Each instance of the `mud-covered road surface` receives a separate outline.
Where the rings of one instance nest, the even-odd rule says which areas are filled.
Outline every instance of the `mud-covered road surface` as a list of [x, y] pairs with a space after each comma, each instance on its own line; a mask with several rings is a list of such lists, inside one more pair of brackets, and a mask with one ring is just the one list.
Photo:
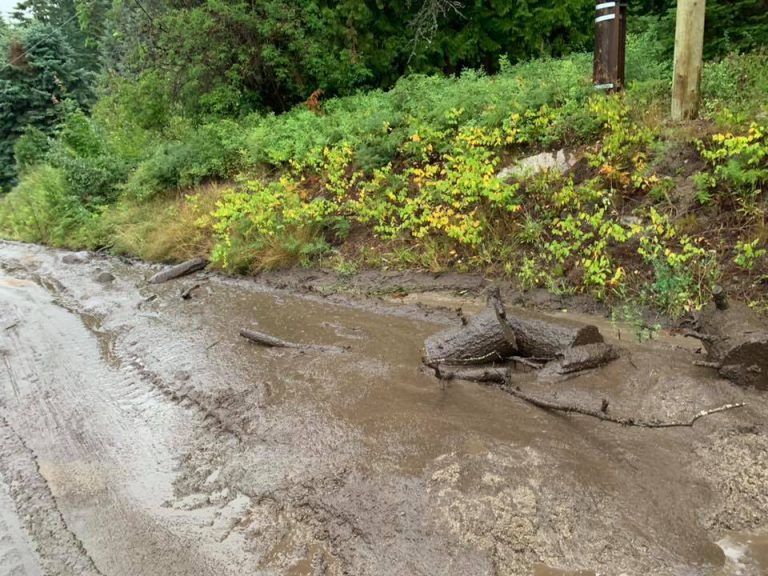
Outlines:
[[[604, 335], [625, 350], [620, 359], [606, 368], [557, 383], [526, 382], [527, 392], [592, 407], [607, 399], [613, 414], [651, 419], [687, 419], [700, 410], [744, 401], [746, 407], [702, 418], [691, 428], [653, 430], [619, 426], [583, 416], [556, 414], [533, 407], [496, 388], [456, 381], [441, 383], [419, 365], [424, 337], [459, 320], [452, 308], [476, 309], [483, 295], [457, 283], [458, 297], [437, 280], [444, 292], [393, 298], [322, 294], [201, 273], [161, 285], [145, 282], [159, 268], [95, 255], [81, 255], [0, 242], [0, 575], [219, 576], [250, 574], [299, 576], [340, 575], [678, 575], [757, 576], [768, 574], [768, 395], [737, 387], [694, 365], [696, 344], [667, 334], [640, 346], [629, 330], [595, 317]], [[238, 337], [240, 328], [260, 330], [291, 341], [337, 346], [337, 351], [262, 348]], [[200, 283], [187, 301], [179, 293]]]

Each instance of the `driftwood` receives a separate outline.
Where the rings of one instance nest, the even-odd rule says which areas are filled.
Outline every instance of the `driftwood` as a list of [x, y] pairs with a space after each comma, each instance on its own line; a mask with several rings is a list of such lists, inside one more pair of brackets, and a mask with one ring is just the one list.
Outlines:
[[435, 367], [435, 373], [438, 378], [445, 380], [452, 380], [454, 379], [478, 382], [492, 382], [501, 383], [505, 381], [509, 368], [503, 365], [499, 366], [490, 365], [486, 366], [456, 366], [440, 364]]
[[441, 379], [448, 380], [456, 379], [480, 382], [504, 382], [511, 372], [524, 372], [532, 370], [542, 370], [541, 376], [555, 376], [571, 374], [599, 367], [604, 365], [619, 357], [615, 348], [607, 344], [601, 344], [589, 344], [568, 349], [559, 354], [558, 358], [552, 361], [544, 359], [511, 356], [506, 363], [492, 363], [477, 365], [462, 365], [438, 364], [434, 366], [436, 376]]
[[711, 304], [700, 313], [698, 331], [685, 333], [686, 335], [701, 340], [707, 352], [707, 362], [698, 365], [716, 368], [721, 375], [740, 385], [753, 386], [763, 389], [768, 389], [768, 326], [759, 320], [753, 311], [742, 303], [729, 303], [725, 305], [721, 294], [717, 304]]
[[246, 329], [241, 329], [239, 333], [243, 337], [257, 344], [268, 347], [284, 348], [302, 350], [312, 350], [326, 352], [343, 352], [347, 350], [341, 347], [311, 344], [301, 344], [283, 340], [268, 334]]
[[534, 315], [530, 313], [521, 314], [517, 312], [513, 315], [508, 314], [498, 294], [492, 294], [489, 299], [489, 303], [493, 309], [498, 322], [502, 327], [502, 331], [515, 345], [517, 355], [524, 357], [555, 358], [566, 349], [588, 344], [603, 343], [604, 339], [595, 325], [587, 325], [560, 319], [555, 320]]
[[186, 300], [190, 299], [193, 291], [200, 287], [200, 284], [195, 284], [190, 287], [182, 291], [180, 295], [181, 299]]
[[[478, 314], [469, 318], [458, 327], [445, 330], [426, 339], [423, 363], [434, 368], [444, 365], [455, 366], [481, 365], [480, 372], [455, 370], [437, 371], [458, 379], [460, 374], [471, 375], [473, 380], [485, 370], [511, 360], [517, 365], [539, 370], [549, 362], [560, 359], [563, 363], [563, 373], [583, 369], [576, 367], [582, 362], [586, 368], [603, 364], [613, 359], [616, 353], [605, 344], [597, 327], [516, 310], [513, 315], [507, 311], [497, 293], [492, 293], [489, 299], [489, 307]], [[565, 351], [578, 348], [585, 350], [566, 356]], [[586, 348], [588, 344], [602, 344], [602, 348]]]
[[506, 339], [501, 326], [497, 320], [493, 309], [489, 308], [478, 314], [468, 318], [462, 326], [443, 331], [426, 339], [425, 348], [424, 363], [433, 367], [442, 363], [463, 365], [474, 364], [481, 364], [502, 360], [508, 356], [515, 354], [516, 350]]
[[547, 367], [558, 374], [568, 374], [599, 367], [608, 363], [618, 358], [618, 351], [612, 346], [605, 343], [597, 343], [578, 346], [564, 350], [560, 355], [559, 359]]
[[627, 426], [650, 428], [692, 427], [696, 421], [703, 417], [733, 409], [744, 407], [744, 403], [727, 404], [711, 409], [700, 411], [688, 420], [680, 421], [661, 421], [612, 416], [607, 413], [608, 405], [607, 401], [603, 400], [600, 409], [592, 409], [558, 403], [550, 400], [541, 399], [523, 392], [520, 388], [505, 384], [502, 389], [516, 397], [542, 409], [589, 416], [604, 421]]
[[149, 282], [154, 284], [161, 283], [190, 274], [203, 269], [207, 266], [208, 262], [205, 258], [195, 258], [153, 275], [149, 280]]

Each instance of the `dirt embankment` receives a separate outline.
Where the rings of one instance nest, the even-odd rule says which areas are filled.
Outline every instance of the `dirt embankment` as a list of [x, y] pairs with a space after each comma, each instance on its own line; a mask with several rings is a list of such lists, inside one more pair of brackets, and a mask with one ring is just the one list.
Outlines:
[[[253, 280], [224, 278], [203, 273], [157, 286], [146, 282], [158, 268], [91, 255], [64, 265], [61, 252], [6, 243], [0, 246], [0, 349], [5, 367], [0, 373], [0, 414], [26, 446], [0, 435], [0, 478], [18, 486], [10, 495], [17, 518], [44, 567], [55, 565], [57, 552], [46, 541], [70, 541], [71, 562], [45, 573], [79, 574], [76, 562], [90, 562], [101, 574], [190, 574], [389, 575], [411, 574], [500, 575], [559, 574], [756, 575], [764, 574], [760, 548], [746, 543], [745, 533], [768, 526], [766, 394], [736, 386], [694, 363], [697, 343], [663, 332], [652, 342], [635, 343], [630, 330], [592, 316], [608, 340], [626, 352], [608, 366], [561, 382], [532, 380], [521, 383], [528, 392], [590, 407], [606, 398], [614, 415], [677, 420], [728, 402], [745, 402], [746, 408], [701, 419], [692, 429], [644, 430], [539, 410], [495, 388], [457, 381], [441, 383], [419, 366], [424, 337], [460, 321], [456, 308], [470, 312], [481, 306], [487, 283], [477, 276], [365, 275], [347, 279], [342, 292], [335, 277], [296, 272]], [[237, 335], [243, 327], [301, 344], [323, 344], [327, 349], [258, 347]], [[36, 481], [20, 480], [14, 469], [36, 471]], [[185, 301], [179, 294], [200, 283]], [[550, 308], [577, 308], [573, 301]], [[27, 514], [25, 502], [40, 503]]]

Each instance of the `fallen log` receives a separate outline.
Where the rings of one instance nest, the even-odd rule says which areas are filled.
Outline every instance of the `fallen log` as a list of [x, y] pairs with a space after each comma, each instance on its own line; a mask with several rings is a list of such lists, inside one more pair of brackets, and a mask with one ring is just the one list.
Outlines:
[[599, 367], [604, 365], [618, 358], [618, 351], [611, 345], [604, 343], [597, 343], [577, 346], [564, 350], [560, 355], [559, 359], [549, 364], [546, 368], [558, 374], [569, 374]]
[[155, 284], [162, 283], [190, 274], [203, 269], [207, 266], [208, 262], [205, 258], [195, 258], [157, 273], [149, 279], [149, 283]]
[[516, 348], [507, 341], [493, 309], [489, 308], [477, 314], [466, 319], [466, 323], [459, 327], [446, 330], [427, 338], [425, 342], [425, 352], [423, 360], [426, 365], [434, 367], [439, 364], [456, 364], [460, 365], [477, 364], [483, 364], [495, 361], [503, 361], [506, 357], [516, 353]]
[[326, 352], [343, 352], [348, 349], [342, 347], [311, 344], [300, 344], [284, 340], [265, 333], [246, 329], [241, 329], [239, 334], [250, 341], [263, 346], [269, 347], [284, 348], [302, 350], [312, 350]]
[[478, 382], [493, 382], [500, 383], [504, 382], [509, 368], [503, 365], [471, 366], [457, 366], [438, 364], [435, 368], [435, 375], [442, 380], [452, 380], [454, 379]]
[[698, 339], [703, 343], [707, 353], [707, 366], [716, 367], [720, 375], [740, 385], [751, 386], [768, 390], [768, 326], [756, 316], [755, 312], [745, 305], [737, 302], [729, 302], [725, 308], [721, 301], [719, 305], [712, 303], [700, 313], [698, 331], [685, 334]]
[[509, 315], [497, 293], [492, 293], [489, 299], [489, 304], [493, 307], [497, 320], [502, 327], [502, 331], [516, 346], [517, 355], [525, 357], [533, 357], [554, 359], [567, 349], [588, 344], [604, 343], [604, 340], [597, 327], [560, 319], [555, 320], [536, 316], [529, 313], [517, 312], [513, 315]]
[[466, 324], [440, 332], [426, 339], [423, 360], [426, 365], [434, 367], [439, 364], [470, 365], [501, 362], [513, 356], [520, 358], [536, 358], [536, 364], [543, 364], [558, 357], [562, 351], [587, 344], [603, 343], [603, 337], [595, 326], [559, 319], [554, 319], [528, 312], [516, 311], [512, 316], [493, 295], [489, 300], [489, 307], [478, 314], [467, 319]]

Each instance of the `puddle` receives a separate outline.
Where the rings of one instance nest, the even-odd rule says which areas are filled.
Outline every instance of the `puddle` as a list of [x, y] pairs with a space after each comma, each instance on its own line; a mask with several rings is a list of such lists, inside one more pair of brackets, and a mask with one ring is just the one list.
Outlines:
[[726, 564], [722, 574], [726, 576], [763, 576], [768, 574], [768, 532], [759, 532], [755, 533], [731, 533], [717, 542], [724, 553], [726, 558]]

